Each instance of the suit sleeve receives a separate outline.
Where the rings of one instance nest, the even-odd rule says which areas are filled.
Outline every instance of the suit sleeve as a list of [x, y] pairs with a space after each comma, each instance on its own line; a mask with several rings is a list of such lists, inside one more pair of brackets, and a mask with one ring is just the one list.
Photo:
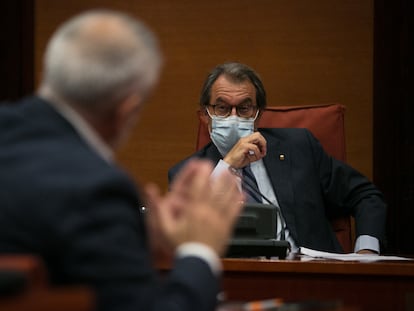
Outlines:
[[324, 151], [320, 144], [309, 131], [308, 134], [315, 157], [316, 164], [319, 170], [319, 174], [324, 195], [328, 207], [327, 214], [332, 217], [341, 216], [352, 214], [355, 218], [356, 228], [356, 236], [365, 235], [369, 235], [378, 239], [383, 245], [385, 238], [386, 205], [382, 194], [371, 181], [349, 165], [331, 157]]
[[57, 283], [65, 282], [87, 284], [96, 290], [98, 310], [195, 310], [213, 310], [218, 292], [218, 281], [205, 261], [195, 257], [185, 257], [176, 260], [170, 273], [160, 278], [152, 265], [147, 243], [144, 220], [138, 211], [139, 201], [132, 184], [120, 173], [118, 176], [95, 176], [82, 181], [82, 186], [72, 188], [70, 197], [66, 201], [70, 202], [59, 217], [63, 220], [52, 230], [59, 233], [56, 239], [55, 252], [46, 257], [52, 268], [52, 275]]

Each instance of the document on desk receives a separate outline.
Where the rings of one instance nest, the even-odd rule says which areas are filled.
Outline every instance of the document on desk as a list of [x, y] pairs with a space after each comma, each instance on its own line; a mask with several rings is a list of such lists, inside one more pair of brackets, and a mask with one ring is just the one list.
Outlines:
[[310, 248], [300, 247], [299, 254], [302, 255], [301, 260], [306, 261], [306, 260], [321, 259], [329, 259], [345, 261], [357, 261], [364, 262], [387, 261], [407, 261], [414, 260], [411, 258], [402, 257], [396, 256], [388, 256], [372, 254], [363, 254], [351, 253], [343, 254], [326, 252], [309, 249]]

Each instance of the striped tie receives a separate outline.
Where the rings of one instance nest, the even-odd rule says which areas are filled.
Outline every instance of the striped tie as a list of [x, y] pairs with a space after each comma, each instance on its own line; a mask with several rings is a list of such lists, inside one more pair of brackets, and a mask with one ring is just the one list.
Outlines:
[[243, 175], [242, 184], [242, 188], [243, 190], [246, 194], [246, 198], [248, 203], [260, 203], [262, 202], [259, 189], [256, 180], [252, 171], [251, 170], [250, 165], [248, 165], [242, 169]]

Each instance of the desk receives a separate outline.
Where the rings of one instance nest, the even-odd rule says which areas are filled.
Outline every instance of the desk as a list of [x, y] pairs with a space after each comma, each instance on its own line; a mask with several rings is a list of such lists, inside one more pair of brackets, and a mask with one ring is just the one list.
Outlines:
[[359, 307], [361, 311], [387, 311], [391, 310], [400, 311], [414, 310], [414, 262], [380, 262], [370, 263], [327, 261], [316, 261], [306, 262], [285, 260], [223, 259], [224, 272], [223, 287], [226, 299], [233, 301], [244, 301], [279, 297], [287, 301], [318, 300], [340, 300], [347, 306], [354, 306]]

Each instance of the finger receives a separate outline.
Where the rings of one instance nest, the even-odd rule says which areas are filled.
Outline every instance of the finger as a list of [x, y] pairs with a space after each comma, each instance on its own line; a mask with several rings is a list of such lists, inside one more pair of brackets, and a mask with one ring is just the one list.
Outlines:
[[[259, 159], [264, 157], [266, 155], [267, 149], [266, 143], [262, 144], [253, 143], [250, 147], [251, 147], [250, 150], [254, 151], [252, 152], [251, 151], [250, 156], [254, 155]], [[254, 154], [253, 153], [254, 152]]]
[[[214, 183], [212, 186], [213, 200], [213, 206], [219, 209], [221, 213], [226, 214], [232, 215], [237, 212], [237, 206], [241, 205], [243, 200], [244, 200], [244, 196], [239, 190], [237, 182], [237, 177], [229, 172], [223, 172]], [[233, 210], [236, 208], [236, 211]]]
[[170, 192], [164, 197], [161, 196], [160, 189], [154, 184], [148, 184], [145, 188], [146, 193], [148, 198], [148, 219], [151, 225], [157, 224], [158, 228], [157, 229], [165, 232], [169, 232], [172, 227], [175, 216], [178, 209], [177, 207], [180, 206], [179, 197], [175, 194]]
[[145, 186], [145, 191], [147, 198], [146, 206], [147, 214], [146, 220], [151, 230], [155, 230], [159, 225], [160, 220], [159, 219], [160, 215], [159, 214], [159, 210], [158, 208], [161, 203], [160, 194], [159, 188], [154, 184], [153, 185], [152, 183]]
[[146, 203], [145, 203], [147, 208], [151, 209], [152, 206], [158, 204], [160, 196], [160, 191], [156, 184], [150, 183], [149, 183], [145, 186], [144, 190], [146, 195]]
[[231, 209], [230, 210], [230, 216], [238, 215], [240, 212], [241, 208], [244, 203], [245, 199], [245, 194], [239, 190], [238, 182], [237, 181], [237, 177], [233, 176], [229, 176], [228, 178], [231, 179], [226, 183], [231, 185], [230, 188], [228, 201], [229, 201]]
[[191, 177], [193, 173], [196, 168], [196, 161], [194, 160], [189, 160], [186, 165], [181, 169], [172, 183], [170, 189], [173, 190], [177, 188], [179, 189], [190, 182], [191, 182]]
[[257, 157], [256, 158], [260, 156], [261, 152], [258, 146], [254, 144], [249, 144], [247, 147], [247, 152], [245, 154], [249, 159], [253, 157], [253, 158]]
[[245, 155], [249, 162], [254, 162], [262, 158], [263, 158], [262, 150], [255, 144], [249, 144], [247, 147], [248, 150], [247, 151], [245, 154]]
[[207, 191], [210, 186], [210, 178], [213, 168], [211, 163], [206, 161], [198, 161], [196, 167], [193, 172], [192, 176], [188, 180], [189, 182], [185, 185], [185, 189], [182, 189], [183, 192], [186, 192], [186, 196], [187, 196], [189, 200], [197, 202], [205, 200], [208, 193]]
[[193, 182], [194, 174], [196, 174], [201, 170], [212, 170], [212, 166], [211, 162], [207, 160], [195, 159], [190, 159], [186, 164], [180, 171], [177, 175], [173, 182], [171, 186], [171, 190], [175, 187], [181, 187], [192, 183]]
[[182, 200], [182, 195], [179, 195], [175, 192], [169, 192], [163, 198], [160, 194], [159, 188], [152, 184], [146, 185], [146, 190], [149, 200], [151, 201], [149, 210], [146, 218], [148, 223], [148, 227], [151, 231], [150, 239], [156, 238], [158, 243], [159, 243], [165, 248], [172, 250], [183, 241], [183, 238], [187, 232], [186, 227], [187, 226], [185, 214], [189, 204], [184, 204], [185, 200]]
[[267, 146], [267, 142], [266, 141], [262, 135], [258, 135], [251, 143], [257, 146], [258, 150], [258, 153], [256, 153], [256, 156], [262, 157], [266, 155]]

